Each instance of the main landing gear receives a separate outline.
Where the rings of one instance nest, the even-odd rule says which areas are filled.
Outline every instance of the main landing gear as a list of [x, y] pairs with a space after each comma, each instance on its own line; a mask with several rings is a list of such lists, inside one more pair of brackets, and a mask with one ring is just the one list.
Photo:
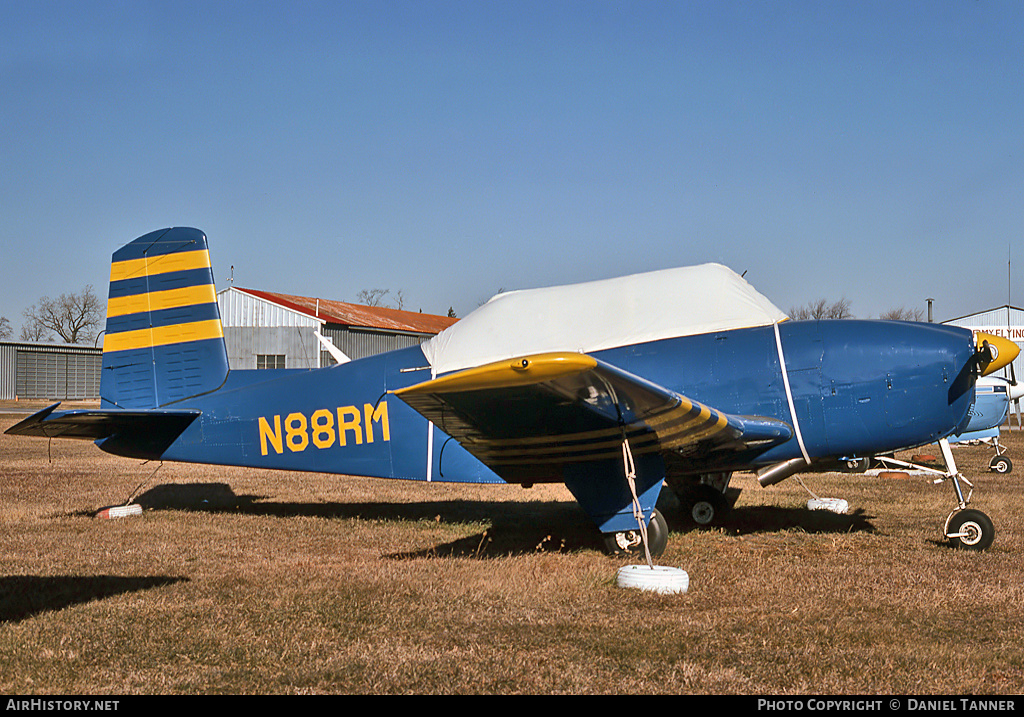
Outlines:
[[981, 444], [990, 445], [994, 448], [995, 454], [991, 459], [989, 463], [989, 470], [999, 474], [1007, 474], [1011, 472], [1013, 468], [1013, 464], [1010, 458], [1006, 455], [1007, 449], [1000, 443], [998, 434], [994, 436], [971, 440], [967, 441], [967, 445], [977, 445]]
[[[727, 493], [732, 473], [716, 473], [697, 476], [671, 477], [666, 480], [668, 487], [679, 501], [681, 514], [685, 521], [699, 528], [709, 528], [719, 525], [732, 508], [735, 496], [731, 500]], [[604, 534], [604, 550], [611, 555], [640, 555], [644, 553], [643, 535], [638, 528], [615, 533]], [[655, 509], [646, 530], [651, 557], [659, 557], [667, 547], [669, 530], [666, 519], [659, 510]]]
[[[613, 556], [634, 555], [642, 555], [646, 552], [643, 541], [644, 535], [638, 528], [619, 532], [603, 534], [605, 552]], [[667, 521], [658, 510], [654, 509], [650, 520], [646, 528], [646, 534], [649, 552], [652, 558], [660, 557], [667, 547], [669, 532]]]
[[[597, 494], [597, 501], [593, 492], [595, 481], [591, 479], [580, 481], [573, 479], [567, 480], [566, 484], [580, 503], [591, 505], [591, 514], [598, 513], [593, 507], [603, 504], [608, 509], [607, 498], [613, 496], [612, 506], [619, 509], [611, 531], [603, 534], [604, 549], [607, 554], [618, 556], [645, 555], [649, 567], [653, 567], [653, 559], [661, 556], [667, 547], [669, 534], [668, 524], [661, 512], [652, 505], [661, 491], [665, 470], [662, 458], [656, 454], [640, 456], [635, 462], [627, 436], [623, 432], [622, 443], [622, 470], [626, 479], [627, 494], [619, 494], [618, 499], [628, 498], [635, 523], [627, 528], [621, 520], [626, 511], [614, 499], [614, 487]], [[643, 515], [646, 511], [644, 505], [650, 508], [650, 517], [645, 525]]]
[[[878, 460], [885, 465], [892, 465], [913, 468], [933, 473], [939, 476], [932, 482], [937, 484], [948, 480], [952, 482], [957, 506], [947, 517], [943, 530], [943, 535], [953, 547], [977, 551], [983, 551], [991, 546], [995, 537], [994, 525], [989, 517], [979, 510], [968, 508], [973, 492], [973, 485], [962, 475], [958, 472], [948, 441], [942, 438], [939, 443], [946, 468], [945, 472], [924, 466], [904, 462], [893, 458], [880, 456]], [[964, 485], [968, 486], [968, 493], [964, 494]]]
[[732, 475], [731, 471], [697, 476], [670, 476], [666, 481], [669, 487], [679, 500], [682, 517], [692, 525], [701, 528], [710, 528], [720, 525], [725, 517], [731, 510], [735, 501], [735, 495], [731, 501], [727, 493]]

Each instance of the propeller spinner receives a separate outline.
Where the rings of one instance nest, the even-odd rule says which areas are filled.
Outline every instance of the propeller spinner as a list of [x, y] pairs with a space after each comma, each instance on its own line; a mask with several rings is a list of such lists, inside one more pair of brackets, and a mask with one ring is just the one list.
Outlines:
[[976, 337], [976, 344], [977, 350], [976, 357], [981, 376], [987, 376], [1011, 364], [1020, 352], [1020, 348], [1011, 340], [984, 332], [977, 332]]

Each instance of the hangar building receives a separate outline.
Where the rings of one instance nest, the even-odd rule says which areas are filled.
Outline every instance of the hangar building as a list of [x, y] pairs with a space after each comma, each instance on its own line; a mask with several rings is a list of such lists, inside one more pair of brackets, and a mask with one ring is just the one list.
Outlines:
[[0, 345], [0, 400], [29, 400], [33, 399], [60, 400], [78, 400], [98, 398], [102, 355], [102, 348], [69, 344], [2, 341]]
[[282, 294], [233, 286], [217, 293], [230, 367], [240, 369], [265, 368], [318, 368], [332, 365], [335, 361], [316, 336], [318, 332], [351, 359], [355, 359], [418, 344], [453, 324], [457, 319], [442, 316], [378, 307], [373, 307], [319, 298]]
[[1009, 305], [1006, 305], [944, 321], [943, 324], [958, 326], [988, 333], [1010, 339], [1022, 348], [1022, 354], [1012, 363], [1015, 374], [1024, 378], [1024, 318], [1024, 309]]

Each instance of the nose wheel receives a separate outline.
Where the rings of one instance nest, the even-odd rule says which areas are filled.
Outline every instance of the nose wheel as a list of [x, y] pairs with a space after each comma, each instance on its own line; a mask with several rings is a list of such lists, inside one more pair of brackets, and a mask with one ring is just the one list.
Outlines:
[[985, 550], [992, 545], [995, 535], [994, 525], [989, 517], [983, 512], [973, 509], [963, 509], [952, 513], [946, 523], [945, 535], [953, 546], [970, 550], [979, 551]]
[[682, 519], [689, 526], [704, 529], [719, 526], [731, 510], [736, 497], [730, 498], [727, 494], [732, 476], [731, 472], [703, 474], [698, 476], [668, 476], [666, 483], [678, 500]]
[[1006, 455], [997, 455], [991, 459], [989, 466], [991, 471], [1002, 474], [1009, 474], [1012, 470], [1012, 462]]
[[[992, 545], [995, 535], [994, 525], [989, 517], [979, 510], [967, 508], [973, 493], [973, 486], [961, 475], [957, 472], [954, 459], [947, 440], [943, 439], [939, 442], [947, 470], [947, 476], [952, 482], [957, 502], [957, 508], [947, 519], [944, 534], [952, 546], [977, 551], [985, 550]], [[970, 489], [965, 498], [961, 482], [966, 483]]]

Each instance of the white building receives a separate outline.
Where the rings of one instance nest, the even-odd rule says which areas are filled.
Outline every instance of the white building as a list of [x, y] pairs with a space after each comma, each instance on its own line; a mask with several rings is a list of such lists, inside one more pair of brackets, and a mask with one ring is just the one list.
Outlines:
[[233, 287], [217, 294], [230, 368], [240, 369], [265, 368], [320, 368], [336, 363], [315, 334], [320, 333], [351, 360], [421, 343], [456, 322], [454, 318], [408, 311], [354, 304], [313, 297], [306, 297]]

